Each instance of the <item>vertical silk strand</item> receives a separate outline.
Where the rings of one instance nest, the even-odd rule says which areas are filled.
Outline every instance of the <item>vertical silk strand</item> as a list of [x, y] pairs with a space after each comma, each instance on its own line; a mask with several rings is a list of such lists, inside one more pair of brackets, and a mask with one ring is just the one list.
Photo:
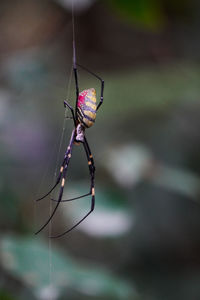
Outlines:
[[[73, 55], [73, 59], [72, 57], [73, 65], [70, 71], [69, 78], [67, 86], [67, 99], [69, 99], [71, 86], [72, 78], [73, 67], [76, 65], [76, 61], [75, 44], [75, 38], [74, 19], [74, 5], [73, 0], [72, 1], [72, 35]], [[57, 175], [60, 155], [66, 127], [67, 113], [67, 109], [65, 109], [62, 130], [58, 151], [56, 162], [56, 165], [54, 173], [53, 182], [55, 182]], [[52, 271], [53, 266], [52, 261], [52, 239], [49, 239], [49, 246], [48, 244], [49, 250], [49, 284], [50, 290], [53, 289], [53, 283], [54, 281], [52, 276], [53, 274], [53, 269]], [[55, 191], [54, 190], [50, 196], [49, 213], [50, 216], [52, 213], [52, 203], [51, 199], [55, 197], [54, 196]], [[49, 228], [49, 236], [53, 235], [52, 234], [52, 221], [50, 221]], [[52, 300], [54, 299], [49, 299]]]
[[76, 68], [76, 54], [75, 39], [75, 29], [74, 14], [74, 0], [72, 0], [72, 37], [73, 53], [73, 67]]

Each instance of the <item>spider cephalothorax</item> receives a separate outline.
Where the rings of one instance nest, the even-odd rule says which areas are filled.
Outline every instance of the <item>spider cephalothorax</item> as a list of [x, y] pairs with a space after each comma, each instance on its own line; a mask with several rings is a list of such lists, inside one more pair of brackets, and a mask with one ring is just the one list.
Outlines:
[[[64, 101], [64, 106], [69, 108], [71, 112], [74, 123], [74, 128], [72, 132], [69, 144], [65, 153], [63, 162], [60, 169], [57, 179], [54, 185], [50, 190], [50, 191], [40, 198], [36, 200], [38, 201], [43, 199], [47, 196], [54, 190], [59, 183], [61, 183], [58, 199], [59, 200], [53, 199], [52, 200], [57, 202], [50, 216], [43, 226], [36, 232], [36, 234], [43, 230], [49, 223], [53, 217], [60, 203], [63, 202], [75, 200], [91, 195], [91, 206], [89, 212], [79, 221], [73, 226], [67, 230], [63, 233], [56, 236], [50, 236], [53, 237], [58, 237], [62, 236], [70, 231], [76, 227], [94, 210], [95, 202], [95, 189], [94, 185], [95, 175], [95, 171], [94, 160], [88, 143], [85, 134], [85, 129], [90, 127], [94, 124], [96, 117], [96, 113], [103, 101], [104, 81], [97, 75], [86, 68], [76, 63], [74, 54], [74, 63], [73, 67], [75, 80], [76, 90], [76, 102], [75, 109], [72, 108], [67, 101]], [[65, 184], [65, 180], [68, 168], [69, 163], [72, 155], [72, 149], [74, 144], [80, 144], [80, 141], [83, 146], [87, 157], [90, 175], [91, 184], [90, 185], [90, 191], [86, 194], [73, 198], [65, 200], [62, 199]], [[97, 106], [96, 92], [94, 88], [87, 89], [79, 93], [78, 78], [77, 65], [98, 79], [101, 83], [101, 89], [100, 100]]]
[[76, 128], [75, 145], [77, 141], [77, 144], [81, 142], [84, 142], [85, 132], [85, 127], [80, 123], [79, 122]]

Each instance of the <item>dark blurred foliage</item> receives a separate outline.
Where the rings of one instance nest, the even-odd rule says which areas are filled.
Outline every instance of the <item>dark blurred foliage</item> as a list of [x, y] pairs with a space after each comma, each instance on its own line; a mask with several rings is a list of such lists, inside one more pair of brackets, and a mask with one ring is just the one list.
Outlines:
[[[74, 231], [60, 239], [48, 240], [48, 228], [37, 237], [33, 234], [47, 219], [53, 205], [49, 199], [36, 204], [34, 200], [47, 191], [54, 181], [68, 143], [73, 124], [64, 114], [63, 100], [67, 98], [73, 106], [75, 98], [74, 79], [71, 75], [72, 61], [72, 31], [71, 0], [46, 1], [18, 0], [1, 0], [0, 5], [0, 164], [0, 197], [1, 201], [0, 220], [0, 300], [47, 299], [77, 299], [174, 300], [200, 299], [200, 293], [200, 208], [199, 204], [200, 190], [200, 119], [199, 84], [200, 70], [199, 66], [200, 46], [199, 32], [200, 20], [200, 3], [196, 0], [189, 1], [167, 0], [120, 0], [98, 1], [74, 0], [75, 30], [77, 58], [80, 63], [105, 79], [105, 101], [98, 113], [95, 126], [86, 132], [96, 163], [96, 208], [94, 213]], [[89, 177], [86, 158], [82, 147], [74, 147], [64, 197], [71, 197], [87, 192], [89, 187]], [[90, 198], [62, 204], [50, 227], [49, 232], [58, 233], [64, 231], [84, 215], [90, 207]], [[95, 86], [98, 95], [100, 90], [99, 83], [87, 73], [80, 70], [79, 76], [80, 90]]]

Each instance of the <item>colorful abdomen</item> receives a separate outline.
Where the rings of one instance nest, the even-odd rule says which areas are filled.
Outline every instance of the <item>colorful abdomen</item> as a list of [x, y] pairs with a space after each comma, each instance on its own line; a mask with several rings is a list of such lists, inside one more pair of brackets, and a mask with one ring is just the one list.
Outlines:
[[85, 127], [89, 128], [90, 127], [94, 124], [96, 117], [96, 107], [97, 109], [96, 100], [96, 92], [94, 88], [89, 88], [91, 89], [84, 90], [80, 93], [79, 94], [77, 108], [77, 113], [79, 122]]

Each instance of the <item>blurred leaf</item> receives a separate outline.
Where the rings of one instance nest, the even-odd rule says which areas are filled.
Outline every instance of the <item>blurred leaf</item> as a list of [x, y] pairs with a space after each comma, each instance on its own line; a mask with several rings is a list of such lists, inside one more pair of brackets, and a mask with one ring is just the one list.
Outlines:
[[[171, 64], [160, 67], [158, 66], [150, 69], [136, 69], [132, 72], [121, 73], [120, 76], [113, 74], [106, 78], [105, 79], [106, 84], [105, 95], [105, 99], [109, 99], [109, 101], [105, 101], [104, 112], [98, 115], [98, 120], [106, 116], [110, 119], [112, 115], [112, 119], [124, 116], [134, 118], [135, 115], [142, 111], [152, 111], [156, 109], [165, 112], [173, 107], [177, 103], [185, 101], [191, 102], [192, 101], [198, 101], [200, 92], [199, 78], [200, 74], [200, 70], [198, 66], [191, 63], [187, 64], [179, 63], [181, 64]], [[100, 122], [99, 122], [94, 126], [97, 127]]]
[[199, 189], [200, 179], [198, 175], [186, 169], [182, 169], [174, 168], [160, 164], [157, 171], [156, 176], [152, 177], [152, 182], [157, 185], [161, 186], [169, 190], [171, 190], [185, 196], [189, 197], [189, 198], [197, 201], [199, 197]]
[[49, 299], [51, 294], [51, 299], [58, 299], [59, 295], [66, 289], [68, 294], [70, 291], [75, 291], [85, 295], [96, 297], [112, 296], [116, 299], [134, 299], [135, 293], [133, 289], [128, 283], [113, 276], [105, 270], [101, 269], [84, 266], [80, 262], [74, 261], [65, 253], [65, 255], [54, 249], [50, 250], [47, 246], [38, 239], [28, 238], [6, 237], [1, 239], [0, 257], [1, 263], [5, 269], [13, 275], [20, 279], [33, 289], [33, 292], [37, 295], [38, 299]]
[[17, 300], [17, 298], [14, 298], [10, 295], [9, 294], [7, 291], [1, 290], [0, 291], [0, 299], [3, 300]]
[[[191, 199], [196, 200], [199, 193], [199, 187], [200, 179], [198, 175], [186, 169], [174, 168], [163, 164], [159, 161], [157, 161], [146, 147], [135, 143], [124, 145], [123, 146], [115, 147], [109, 151], [104, 162], [105, 166], [117, 183], [125, 188], [130, 188], [142, 181], [147, 179], [154, 184], [161, 186], [167, 189], [186, 196], [191, 197]], [[120, 172], [117, 171], [120, 169]]]
[[33, 85], [39, 92], [42, 87], [46, 81], [46, 66], [44, 60], [43, 53], [38, 51], [37, 47], [35, 50], [30, 49], [16, 53], [11, 57], [7, 60], [5, 60], [2, 66], [4, 72], [7, 79], [14, 88], [19, 89], [23, 89], [23, 93], [30, 90]]
[[129, 188], [136, 184], [145, 177], [151, 167], [153, 158], [149, 150], [144, 146], [135, 143], [131, 143], [126, 145], [115, 147], [109, 150], [104, 162], [104, 166], [110, 173], [114, 178], [118, 184]]
[[[113, 237], [118, 236], [127, 232], [130, 228], [132, 224], [133, 217], [130, 213], [129, 207], [123, 196], [117, 191], [110, 188], [101, 187], [96, 189], [96, 200], [95, 209], [89, 216], [77, 229], [85, 232], [90, 235], [97, 237], [103, 237], [108, 236]], [[77, 221], [81, 219], [90, 209], [91, 203], [91, 196], [86, 196], [88, 197], [72, 202], [74, 203], [63, 203], [62, 210], [65, 219], [70, 219], [73, 225]], [[76, 195], [81, 195], [85, 194], [88, 189], [88, 184], [79, 182], [73, 187], [71, 186], [67, 189], [63, 199], [68, 199], [73, 197]]]
[[110, 2], [120, 15], [125, 17], [126, 19], [130, 21], [138, 24], [142, 26], [148, 27], [152, 29], [160, 29], [160, 26], [162, 26], [164, 22], [164, 17], [161, 6], [161, 2], [157, 0], [111, 0]]
[[10, 189], [6, 187], [2, 187], [0, 191], [1, 207], [0, 218], [0, 222], [1, 226], [5, 227], [9, 227], [14, 225], [19, 222], [20, 226], [21, 225], [20, 218], [19, 219], [20, 212], [19, 205], [19, 201], [17, 198], [16, 194]]

